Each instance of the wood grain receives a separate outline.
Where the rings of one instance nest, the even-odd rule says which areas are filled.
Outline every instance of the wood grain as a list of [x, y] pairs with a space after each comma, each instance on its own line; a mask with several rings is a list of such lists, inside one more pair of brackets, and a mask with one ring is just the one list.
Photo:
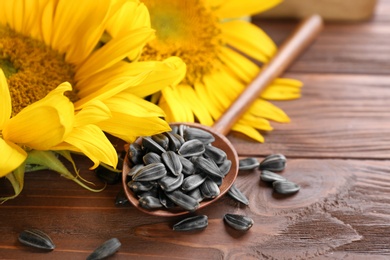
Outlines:
[[302, 97], [297, 100], [285, 102], [274, 102], [290, 116], [291, 122], [287, 124], [281, 124], [273, 123], [274, 131], [265, 134], [265, 142], [261, 147], [257, 144], [240, 136], [231, 134], [230, 138], [234, 141], [237, 152], [242, 156], [263, 155], [279, 152], [287, 156], [311, 158], [365, 158], [388, 159], [390, 154], [389, 120], [390, 116], [390, 76], [354, 75], [314, 74], [289, 74], [285, 76], [300, 79], [305, 85], [302, 90]]
[[[390, 1], [379, 0], [375, 15], [370, 21], [363, 23], [326, 23], [324, 30], [312, 46], [292, 65], [284, 76], [298, 79], [304, 82], [301, 100], [273, 102], [287, 113], [292, 121], [288, 124], [271, 123], [275, 130], [265, 134], [265, 144], [256, 143], [232, 132], [228, 137], [242, 158], [250, 156], [260, 160], [272, 153], [284, 153], [287, 158], [287, 166], [282, 175], [302, 186], [301, 190], [293, 196], [282, 196], [274, 193], [270, 186], [260, 181], [258, 170], [239, 172], [236, 184], [250, 200], [250, 206], [243, 206], [226, 195], [211, 207], [200, 210], [197, 214], [206, 214], [209, 218], [209, 226], [203, 231], [183, 233], [171, 231], [171, 226], [184, 217], [162, 218], [144, 214], [128, 204], [120, 206], [115, 205], [115, 198], [121, 189], [121, 184], [110, 185], [101, 193], [92, 193], [50, 171], [43, 171], [26, 174], [25, 187], [20, 197], [0, 205], [0, 259], [85, 259], [95, 248], [108, 239], [116, 236], [121, 242], [123, 247], [111, 259], [388, 259], [390, 252], [390, 208], [390, 139], [389, 135], [390, 101]], [[18, 233], [27, 228], [38, 228], [50, 235], [57, 247], [51, 252], [44, 252], [24, 246], [17, 241]], [[253, 22], [264, 29], [277, 43], [281, 43], [299, 22], [294, 20], [263, 20], [257, 19]], [[254, 219], [255, 225], [247, 232], [238, 232], [225, 225], [222, 218], [225, 213], [237, 213], [247, 215]], [[92, 163], [81, 157], [76, 157], [82, 176], [92, 181], [100, 188], [104, 185], [88, 168]], [[0, 196], [10, 195], [12, 189], [3, 177], [0, 181]], [[122, 144], [115, 144], [120, 150]]]
[[[118, 207], [113, 204], [120, 185], [112, 185], [96, 196], [91, 196], [90, 192], [79, 189], [73, 182], [63, 180], [57, 174], [48, 172], [33, 173], [27, 174], [25, 191], [21, 196], [3, 205], [0, 212], [1, 226], [0, 249], [3, 257], [14, 257], [18, 259], [31, 254], [41, 258], [60, 259], [67, 256], [77, 259], [83, 259], [99, 244], [112, 237], [116, 237], [122, 242], [123, 246], [113, 259], [124, 259], [131, 257], [175, 259], [200, 258], [258, 259], [264, 257], [283, 259], [286, 255], [293, 256], [297, 259], [319, 256], [338, 250], [361, 254], [375, 254], [388, 252], [385, 246], [390, 240], [388, 236], [377, 236], [390, 232], [389, 227], [385, 224], [389, 218], [389, 211], [386, 206], [390, 200], [390, 174], [387, 162], [346, 160], [317, 160], [293, 159], [288, 161], [285, 171], [281, 174], [288, 179], [301, 185], [301, 190], [293, 196], [282, 196], [274, 193], [269, 185], [260, 181], [258, 170], [240, 172], [236, 184], [249, 199], [251, 204], [247, 207], [241, 205], [228, 196], [223, 197], [213, 208], [200, 210], [197, 214], [206, 214], [209, 218], [209, 226], [202, 232], [176, 232], [171, 229], [172, 225], [184, 217], [168, 218], [153, 217], [140, 212], [129, 205]], [[57, 247], [51, 254], [29, 249], [17, 242], [17, 236], [23, 229], [32, 227], [38, 228], [48, 233], [55, 242]], [[238, 232], [225, 225], [222, 218], [225, 213], [245, 214], [254, 219], [255, 225], [247, 232]], [[48, 182], [42, 184], [42, 178]]]

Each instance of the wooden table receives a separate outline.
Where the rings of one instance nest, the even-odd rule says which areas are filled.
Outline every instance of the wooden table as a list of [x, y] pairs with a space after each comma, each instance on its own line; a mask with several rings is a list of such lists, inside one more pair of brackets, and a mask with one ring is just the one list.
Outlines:
[[[101, 193], [92, 193], [52, 172], [44, 171], [26, 174], [25, 188], [18, 198], [0, 205], [0, 259], [84, 259], [98, 246], [106, 240], [116, 236], [123, 245], [111, 259], [341, 259], [388, 259], [390, 249], [390, 76], [390, 1], [380, 0], [373, 20], [360, 23], [328, 23], [318, 39], [291, 67], [285, 76], [299, 79], [305, 83], [301, 99], [287, 102], [274, 102], [288, 113], [292, 120], [289, 124], [273, 124], [275, 130], [266, 135], [266, 143], [259, 144], [232, 133], [229, 137], [241, 157], [257, 157], [261, 159], [272, 153], [283, 153], [288, 159], [286, 170], [281, 174], [302, 186], [296, 195], [286, 197], [275, 195], [270, 187], [259, 182], [259, 171], [240, 172], [236, 184], [249, 198], [250, 206], [241, 206], [226, 195], [212, 207], [200, 210], [197, 214], [206, 214], [209, 218], [209, 225], [203, 232], [183, 233], [171, 231], [171, 225], [184, 217], [162, 218], [147, 215], [128, 205], [116, 206], [114, 202], [122, 184], [110, 185]], [[56, 250], [47, 253], [24, 246], [17, 241], [18, 234], [25, 228], [38, 228], [49, 234], [56, 244]], [[275, 21], [255, 20], [279, 45], [297, 25], [297, 21]], [[255, 225], [247, 232], [236, 232], [226, 226], [221, 219], [225, 213], [246, 214], [254, 219]], [[78, 157], [81, 168], [81, 174], [102, 185], [87, 168], [92, 164]], [[0, 196], [11, 190], [3, 178], [0, 182]]]

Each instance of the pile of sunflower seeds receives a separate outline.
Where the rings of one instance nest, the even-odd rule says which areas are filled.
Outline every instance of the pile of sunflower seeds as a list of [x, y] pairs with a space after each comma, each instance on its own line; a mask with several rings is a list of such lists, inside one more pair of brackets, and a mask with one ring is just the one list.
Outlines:
[[142, 137], [136, 142], [130, 144], [128, 155], [128, 159], [131, 163], [133, 168], [127, 173], [128, 179], [127, 185], [137, 196], [140, 204], [143, 208], [153, 210], [153, 209], [179, 207], [191, 212], [195, 211], [202, 200], [215, 198], [221, 193], [219, 188], [225, 176], [230, 170], [232, 162], [227, 159], [226, 153], [222, 150], [212, 145], [215, 140], [214, 136], [210, 133], [202, 129], [182, 125], [172, 128], [172, 131], [154, 135]]

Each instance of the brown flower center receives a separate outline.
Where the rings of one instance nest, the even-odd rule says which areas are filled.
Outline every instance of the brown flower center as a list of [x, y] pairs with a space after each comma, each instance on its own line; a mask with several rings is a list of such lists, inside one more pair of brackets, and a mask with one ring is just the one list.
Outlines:
[[145, 5], [148, 7], [151, 18], [152, 28], [156, 30], [156, 39], [152, 41], [146, 46], [141, 58], [143, 60], [161, 60], [171, 56], [178, 56], [187, 64], [187, 73], [184, 82], [190, 84], [197, 82], [202, 80], [202, 76], [212, 70], [218, 58], [218, 51], [221, 44], [220, 31], [217, 18], [208, 10], [205, 7], [202, 0], [144, 0]]
[[[64, 54], [61, 54], [47, 46], [42, 42], [20, 34], [7, 27], [0, 26], [0, 67], [4, 72], [7, 80], [12, 102], [12, 117], [19, 112], [25, 107], [45, 97], [50, 91], [54, 89], [60, 84], [67, 81], [73, 85], [74, 83], [74, 67], [65, 61]], [[66, 93], [74, 102], [77, 98], [76, 91], [71, 93]]]

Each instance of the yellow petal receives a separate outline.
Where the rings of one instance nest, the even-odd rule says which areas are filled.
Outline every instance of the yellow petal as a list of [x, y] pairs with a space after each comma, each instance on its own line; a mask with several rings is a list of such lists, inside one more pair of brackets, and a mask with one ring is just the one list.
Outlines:
[[240, 132], [241, 133], [259, 142], [263, 143], [264, 141], [264, 137], [255, 129], [253, 127], [241, 124], [235, 124], [232, 129], [234, 131]]
[[0, 149], [1, 153], [0, 160], [0, 177], [2, 177], [11, 172], [21, 165], [27, 157], [27, 153], [20, 147], [10, 142], [8, 142], [0, 138]]
[[176, 57], [171, 57], [161, 62], [139, 62], [139, 69], [143, 67], [140, 66], [153, 66], [152, 71], [145, 79], [141, 84], [133, 86], [128, 90], [135, 95], [141, 97], [145, 97], [157, 92], [169, 86], [174, 86], [180, 83], [184, 77], [186, 73], [186, 65], [180, 58]]
[[66, 142], [52, 148], [52, 150], [63, 150], [80, 151], [90, 159], [91, 159], [94, 164], [91, 168], [95, 168], [102, 162], [111, 166], [116, 167], [118, 162], [117, 154], [114, 148], [110, 142], [101, 130], [100, 128], [94, 125], [88, 125], [76, 128], [71, 132], [71, 134], [63, 141]]
[[3, 129], [5, 123], [11, 116], [12, 108], [11, 103], [11, 99], [7, 82], [4, 73], [1, 68], [0, 70], [0, 96], [2, 100], [0, 103], [0, 130]]
[[220, 49], [221, 53], [219, 57], [223, 62], [226, 66], [225, 70], [231, 70], [232, 73], [236, 75], [245, 82], [251, 82], [254, 78], [260, 71], [260, 67], [239, 53], [235, 51], [230, 48], [225, 47]]
[[74, 127], [97, 123], [98, 122], [109, 119], [111, 116], [111, 112], [107, 105], [102, 102], [99, 100], [94, 100], [82, 109], [76, 114], [75, 119]]
[[50, 150], [51, 147], [63, 141], [66, 136], [72, 130], [74, 118], [74, 113], [73, 104], [63, 94], [64, 90], [69, 90], [70, 86], [68, 83], [64, 83], [51, 92], [43, 99], [25, 108], [18, 114], [6, 122], [3, 131], [3, 136], [5, 140], [9, 140], [15, 143], [25, 145], [31, 148], [39, 150]]
[[194, 88], [188, 85], [187, 85], [182, 84], [177, 87], [178, 94], [181, 98], [182, 101], [190, 106], [193, 113], [201, 124], [209, 126], [213, 124], [213, 120], [207, 108], [203, 102], [203, 98], [202, 100], [195, 91]]
[[53, 29], [53, 21], [54, 11], [56, 7], [56, 3], [53, 1], [48, 0], [42, 11], [41, 26], [42, 39], [46, 44], [50, 46], [52, 34], [54, 30]]
[[153, 31], [149, 28], [140, 28], [130, 33], [127, 34], [122, 37], [118, 37], [111, 40], [101, 48], [96, 51], [88, 57], [88, 58], [79, 68], [76, 72], [75, 77], [76, 81], [80, 81], [92, 75], [109, 67], [130, 55], [133, 51], [140, 51], [144, 44], [153, 37]]
[[150, 72], [146, 71], [136, 76], [128, 76], [126, 81], [121, 78], [115, 79], [108, 84], [97, 90], [93, 92], [89, 93], [89, 95], [84, 97], [76, 102], [75, 101], [75, 106], [77, 110], [83, 107], [93, 100], [104, 100], [109, 98], [127, 89], [132, 86], [135, 86], [143, 82]]
[[178, 86], [173, 88], [169, 87], [168, 87], [162, 90], [162, 94], [167, 103], [167, 104], [172, 112], [173, 118], [170, 119], [174, 121], [177, 122], [194, 122], [193, 112], [192, 111], [190, 106], [185, 102], [184, 103], [177, 89], [181, 87], [179, 86]]
[[105, 104], [109, 109], [110, 111], [115, 112], [127, 114], [140, 117], [164, 117], [164, 111], [156, 105], [150, 102], [136, 96], [128, 92], [123, 92], [119, 94], [105, 100]]
[[237, 123], [238, 124], [246, 125], [254, 128], [255, 129], [265, 131], [269, 131], [273, 130], [273, 128], [268, 120], [260, 117], [253, 116], [253, 115], [249, 113], [245, 113], [239, 120]]
[[98, 123], [98, 125], [102, 130], [127, 142], [132, 142], [139, 136], [147, 136], [156, 134], [168, 131], [170, 131], [170, 128], [167, 122], [157, 117], [135, 117], [127, 114], [112, 112], [113, 117], [111, 119]]
[[114, 16], [110, 18], [107, 24], [107, 31], [112, 37], [117, 37], [129, 32], [138, 28], [145, 27], [151, 27], [149, 13], [147, 8], [144, 4], [137, 1], [127, 1], [118, 12], [116, 12]]
[[266, 62], [275, 54], [276, 50], [276, 46], [266, 33], [258, 27], [248, 22], [238, 20], [227, 22], [221, 24], [222, 33], [224, 40], [230, 45], [234, 47], [253, 58], [258, 60], [262, 62]]
[[214, 2], [215, 12], [219, 17], [224, 18], [233, 18], [237, 17], [248, 16], [262, 12], [271, 8], [275, 6], [281, 2], [281, 0], [229, 0], [223, 1], [217, 0], [212, 1], [208, 0], [208, 2]]
[[90, 94], [95, 92], [101, 88], [108, 87], [106, 88], [114, 88], [110, 85], [119, 85], [127, 81], [131, 78], [143, 73], [148, 72], [148, 73], [144, 80], [137, 85], [129, 86], [129, 92], [140, 97], [144, 97], [155, 93], [168, 86], [177, 84], [184, 78], [186, 70], [186, 65], [179, 57], [171, 57], [163, 61], [152, 61], [129, 63], [125, 62], [121, 62], [103, 71], [92, 76], [85, 80], [78, 83], [78, 89], [80, 89], [78, 95], [83, 98]]
[[[59, 1], [57, 5], [53, 22], [53, 28], [57, 28], [53, 32], [51, 40], [51, 46], [55, 49], [65, 53], [66, 51], [66, 60], [71, 63], [78, 64], [82, 62], [91, 52], [98, 42], [104, 30], [105, 21], [107, 20], [111, 5], [110, 1], [68, 1]], [[74, 44], [75, 41], [79, 44]]]
[[23, 25], [26, 21], [25, 20], [26, 17], [25, 12], [28, 10], [25, 10], [24, 5], [25, 0], [15, 0], [9, 2], [13, 2], [13, 25], [12, 27], [14, 30], [19, 32], [22, 31]]
[[256, 99], [253, 103], [249, 109], [248, 112], [255, 116], [264, 118], [272, 120], [277, 122], [284, 123], [290, 122], [290, 121], [289, 117], [285, 114], [285, 112], [271, 103], [265, 100], [260, 99]]
[[24, 19], [23, 20], [24, 16], [23, 0], [17, 0], [13, 1], [1, 1], [0, 6], [0, 14], [2, 17], [0, 20], [4, 24], [8, 23], [9, 26], [13, 29], [19, 31], [21, 30]]
[[198, 96], [202, 98], [202, 102], [209, 112], [212, 117], [212, 118], [217, 119], [220, 117], [223, 111], [223, 107], [217, 106], [215, 105], [218, 103], [213, 95], [210, 95], [208, 90], [209, 90], [204, 84], [200, 83], [196, 83], [194, 87], [195, 90]]
[[296, 99], [300, 97], [301, 95], [301, 88], [303, 84], [299, 81], [294, 79], [285, 79], [279, 78], [275, 80], [274, 80], [271, 85], [270, 85], [265, 89], [261, 95], [261, 97], [270, 100], [287, 100]]

